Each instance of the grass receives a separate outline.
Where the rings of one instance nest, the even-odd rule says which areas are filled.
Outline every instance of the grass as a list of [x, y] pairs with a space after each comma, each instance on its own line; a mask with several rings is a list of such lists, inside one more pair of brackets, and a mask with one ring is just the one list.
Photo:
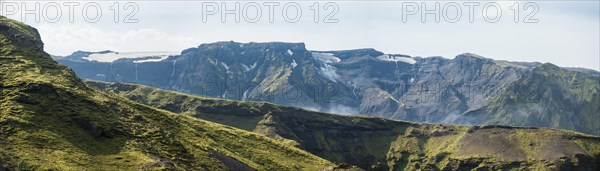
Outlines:
[[[423, 124], [368, 117], [355, 117], [326, 114], [259, 102], [243, 102], [193, 96], [136, 85], [88, 82], [96, 88], [86, 86], [70, 69], [57, 64], [38, 46], [41, 42], [34, 28], [0, 17], [0, 87], [2, 93], [0, 97], [0, 169], [40, 170], [111, 170], [173, 169], [196, 170], [237, 170], [213, 154], [222, 154], [249, 167], [261, 170], [325, 170], [340, 169], [334, 163], [345, 163], [375, 170], [449, 170], [468, 169], [495, 170], [542, 170], [565, 169], [597, 170], [597, 164], [600, 148], [600, 137], [562, 130], [513, 127], [472, 127], [432, 124]], [[553, 71], [552, 66], [543, 66], [540, 71]], [[288, 77], [287, 71], [277, 76]]]
[[33, 45], [42, 44], [35, 29], [0, 16], [0, 92], [0, 169], [47, 170], [135, 170], [150, 169], [156, 163], [163, 163], [163, 168], [191, 170], [226, 170], [230, 167], [209, 152], [214, 151], [230, 157], [252, 168], [260, 170], [322, 170], [333, 169], [335, 164], [297, 148], [265, 136], [235, 128], [147, 106], [114, 94], [86, 86], [71, 70], [54, 62], [49, 55]]
[[[528, 169], [535, 170], [543, 170], [564, 167], [570, 162], [556, 162], [562, 160], [561, 157], [572, 159], [575, 154], [580, 152], [597, 161], [599, 137], [569, 131], [543, 128], [507, 127], [488, 126], [484, 127], [472, 127], [436, 124], [425, 124], [391, 120], [373, 117], [336, 115], [314, 112], [262, 102], [243, 102], [190, 95], [139, 85], [88, 81], [89, 84], [156, 107], [176, 110], [185, 115], [192, 116], [247, 130], [254, 127], [254, 132], [270, 137], [300, 148], [330, 161], [358, 166], [365, 169], [386, 170], [437, 170], [465, 168], [471, 167], [480, 169], [491, 168], [510, 170]], [[494, 137], [506, 141], [496, 146], [479, 141]], [[525, 160], [502, 152], [504, 146], [517, 153], [525, 154]], [[582, 168], [595, 166], [583, 164], [572, 167]], [[555, 147], [565, 147], [569, 150], [560, 150]], [[247, 120], [243, 122], [231, 122], [236, 120]], [[535, 145], [529, 148], [532, 141]]]
[[508, 89], [503, 92], [480, 110], [474, 112], [466, 113], [469, 117], [463, 117], [474, 121], [471, 123], [478, 123], [492, 125], [500, 124], [505, 125], [536, 126], [574, 130], [581, 132], [596, 135], [600, 135], [600, 116], [598, 112], [600, 109], [599, 105], [600, 101], [600, 84], [598, 77], [587, 75], [582, 73], [561, 68], [552, 64], [546, 63], [538, 66], [527, 76], [519, 79], [506, 88]]

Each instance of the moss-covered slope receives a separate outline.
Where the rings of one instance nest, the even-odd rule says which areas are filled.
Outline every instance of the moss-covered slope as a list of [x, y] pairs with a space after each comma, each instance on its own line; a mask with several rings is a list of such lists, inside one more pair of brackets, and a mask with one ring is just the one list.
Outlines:
[[456, 119], [465, 123], [478, 124], [476, 125], [486, 124], [548, 127], [566, 129], [582, 132], [595, 135], [600, 135], [600, 77], [594, 76], [580, 72], [572, 71], [548, 63], [537, 66], [527, 76], [516, 81], [509, 86], [503, 93], [481, 108], [467, 112]]
[[508, 127], [500, 126], [471, 127], [434, 124], [423, 124], [376, 118], [335, 115], [308, 111], [296, 108], [280, 106], [262, 102], [244, 102], [194, 96], [138, 85], [89, 81], [88, 84], [123, 96], [145, 104], [185, 115], [192, 116], [263, 134], [281, 141], [286, 144], [294, 145], [331, 161], [359, 166], [364, 169], [383, 170], [468, 170], [472, 169], [515, 170], [597, 170], [600, 166], [600, 137], [563, 130], [540, 128]]
[[291, 146], [261, 135], [222, 125], [193, 118], [146, 106], [112, 94], [88, 87], [69, 69], [56, 63], [43, 50], [43, 45], [36, 30], [23, 24], [0, 16], [0, 170], [8, 169], [25, 170], [136, 170], [159, 168], [193, 170], [317, 170], [332, 169], [333, 163]]

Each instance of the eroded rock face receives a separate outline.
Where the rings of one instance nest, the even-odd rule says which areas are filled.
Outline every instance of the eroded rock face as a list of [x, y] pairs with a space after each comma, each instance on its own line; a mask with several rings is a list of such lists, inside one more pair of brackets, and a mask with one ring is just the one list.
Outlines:
[[11, 35], [7, 38], [14, 44], [20, 46], [31, 47], [35, 49], [33, 50], [38, 50], [43, 51], [43, 42], [42, 42], [39, 34], [35, 28], [29, 26], [23, 25], [8, 25], [13, 23], [7, 22], [3, 22], [10, 19], [2, 17], [0, 20], [5, 20], [0, 23], [0, 32], [5, 35]]
[[233, 158], [218, 152], [213, 150], [210, 150], [211, 155], [216, 158], [222, 163], [226, 166], [227, 166], [229, 170], [244, 171], [255, 171], [257, 170]]
[[86, 119], [82, 118], [72, 118], [72, 121], [79, 127], [87, 131], [95, 138], [113, 138], [115, 133], [112, 131], [108, 129], [98, 125]]
[[144, 167], [144, 170], [168, 170], [179, 171], [183, 171], [183, 169], [177, 167], [172, 161], [166, 160], [161, 159], [161, 160], [155, 162], [148, 165], [149, 166]]

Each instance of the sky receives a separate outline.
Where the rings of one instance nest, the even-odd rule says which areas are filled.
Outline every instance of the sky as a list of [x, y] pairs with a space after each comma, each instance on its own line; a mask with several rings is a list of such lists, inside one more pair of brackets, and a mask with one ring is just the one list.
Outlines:
[[[338, 50], [364, 48], [374, 48], [385, 53], [425, 57], [438, 56], [453, 58], [457, 55], [468, 52], [499, 60], [534, 62], [547, 62], [566, 67], [579, 67], [600, 70], [600, 1], [482, 1], [478, 2], [452, 1], [352, 1], [283, 1], [279, 2], [247, 1], [195, 1], [191, 0], [171, 1], [152, 0], [142, 1], [14, 1], [0, 0], [0, 14], [26, 23], [35, 27], [39, 30], [47, 52], [56, 55], [67, 55], [78, 50], [93, 51], [110, 50], [122, 52], [157, 51], [179, 51], [205, 43], [220, 41], [259, 42], [304, 42], [309, 50]], [[239, 21], [234, 20], [237, 14]], [[235, 8], [237, 2], [240, 8]], [[436, 22], [435, 17], [441, 18]]]

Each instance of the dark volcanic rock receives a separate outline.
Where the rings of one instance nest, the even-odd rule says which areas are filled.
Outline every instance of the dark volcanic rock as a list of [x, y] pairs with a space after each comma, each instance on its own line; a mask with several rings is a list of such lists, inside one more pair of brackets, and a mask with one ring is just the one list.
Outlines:
[[106, 129], [86, 119], [80, 118], [72, 118], [72, 121], [79, 127], [87, 131], [95, 138], [102, 138], [100, 137], [108, 138], [112, 138], [115, 136], [113, 132]]

